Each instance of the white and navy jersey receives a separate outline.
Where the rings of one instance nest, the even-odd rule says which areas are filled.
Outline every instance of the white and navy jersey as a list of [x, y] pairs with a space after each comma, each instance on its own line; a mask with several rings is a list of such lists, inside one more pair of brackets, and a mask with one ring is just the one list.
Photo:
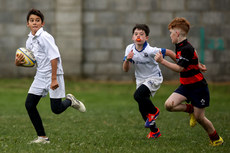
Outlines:
[[135, 76], [137, 80], [141, 80], [153, 77], [162, 77], [162, 74], [158, 64], [155, 60], [154, 58], [157, 52], [158, 53], [160, 50], [162, 53], [164, 58], [166, 51], [166, 49], [162, 48], [151, 47], [147, 42], [145, 42], [141, 51], [139, 51], [135, 48], [135, 44], [134, 43], [127, 46], [126, 48], [124, 60], [126, 59], [129, 52], [133, 50], [134, 55], [131, 61], [133, 64], [135, 68]]
[[62, 63], [58, 47], [56, 46], [54, 38], [47, 32], [42, 29], [44, 28], [40, 28], [36, 33], [35, 35], [32, 35], [31, 31], [28, 36], [28, 38], [26, 42], [26, 48], [32, 51], [35, 57], [37, 65], [37, 71], [35, 75], [48, 77], [52, 75], [51, 59], [52, 60], [58, 58], [57, 72], [57, 76], [59, 74], [64, 74], [62, 66]]

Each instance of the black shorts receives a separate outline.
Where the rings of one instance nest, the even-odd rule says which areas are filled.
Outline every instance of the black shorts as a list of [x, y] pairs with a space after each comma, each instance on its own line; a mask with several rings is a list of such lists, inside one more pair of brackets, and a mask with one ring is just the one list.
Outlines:
[[208, 107], [209, 105], [210, 98], [208, 86], [201, 87], [197, 88], [189, 88], [183, 85], [180, 85], [174, 92], [182, 95], [186, 97], [188, 99], [186, 100], [189, 104], [190, 101], [192, 105], [196, 107], [201, 108]]

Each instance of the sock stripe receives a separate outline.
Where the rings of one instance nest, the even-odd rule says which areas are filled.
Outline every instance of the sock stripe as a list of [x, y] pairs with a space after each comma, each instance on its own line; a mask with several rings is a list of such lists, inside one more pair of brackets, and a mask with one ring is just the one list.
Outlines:
[[186, 104], [186, 108], [185, 112], [192, 113], [194, 112], [194, 109], [192, 104]]
[[216, 130], [211, 134], [209, 136], [210, 140], [215, 141], [213, 140], [218, 140], [219, 139], [219, 135], [217, 134]]

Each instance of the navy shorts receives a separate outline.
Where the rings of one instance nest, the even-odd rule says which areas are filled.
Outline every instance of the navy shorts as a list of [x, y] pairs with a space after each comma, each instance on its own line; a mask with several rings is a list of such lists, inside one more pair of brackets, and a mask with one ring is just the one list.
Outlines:
[[190, 101], [192, 105], [196, 107], [201, 108], [208, 107], [209, 105], [210, 98], [208, 86], [206, 86], [198, 88], [189, 88], [183, 85], [180, 85], [174, 92], [184, 96], [188, 99], [186, 100], [189, 104]]

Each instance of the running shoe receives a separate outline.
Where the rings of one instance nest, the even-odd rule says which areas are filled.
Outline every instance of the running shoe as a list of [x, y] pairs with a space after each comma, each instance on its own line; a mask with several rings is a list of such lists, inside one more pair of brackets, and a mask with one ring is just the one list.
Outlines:
[[216, 146], [223, 145], [224, 142], [222, 138], [220, 136], [218, 140], [210, 141], [210, 145], [212, 146]]
[[72, 94], [67, 94], [66, 99], [72, 100], [71, 101], [71, 106], [76, 109], [80, 111], [81, 112], [86, 112], [86, 109], [83, 103], [75, 98]]
[[50, 143], [50, 142], [49, 138], [39, 137], [38, 135], [38, 138], [37, 138], [29, 143], [29, 144], [38, 143], [44, 144], [49, 143]]
[[155, 139], [161, 136], [161, 134], [159, 130], [159, 128], [157, 132], [154, 132], [150, 131], [150, 132], [147, 136], [148, 139], [153, 138], [151, 139]]
[[191, 113], [189, 114], [190, 118], [190, 127], [194, 127], [195, 126], [197, 122], [193, 113]]
[[147, 119], [145, 123], [145, 128], [149, 128], [154, 125], [155, 121], [157, 118], [160, 112], [158, 108], [156, 106], [157, 112], [154, 114], [149, 114], [147, 115]]

